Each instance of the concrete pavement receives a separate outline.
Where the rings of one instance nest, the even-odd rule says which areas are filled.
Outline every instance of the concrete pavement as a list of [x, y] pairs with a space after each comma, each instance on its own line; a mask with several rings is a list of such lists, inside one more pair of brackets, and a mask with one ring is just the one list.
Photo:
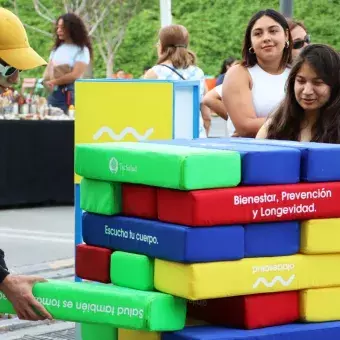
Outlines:
[[5, 251], [7, 265], [12, 268], [28, 265], [35, 264], [73, 257], [74, 253], [74, 211], [73, 207], [53, 207], [49, 208], [39, 208], [8, 210], [0, 210], [0, 248]]
[[[5, 251], [7, 265], [13, 273], [42, 276], [47, 279], [56, 279], [74, 281], [74, 207], [50, 207], [48, 208], [37, 208], [6, 210], [0, 210], [0, 248]], [[62, 335], [64, 339], [74, 339], [74, 323], [60, 322], [37, 322], [21, 321], [15, 316], [10, 319], [0, 319], [0, 340], [10, 340], [23, 339], [27, 340], [40, 339], [46, 339], [47, 333], [51, 333], [47, 338], [52, 339], [60, 339]]]

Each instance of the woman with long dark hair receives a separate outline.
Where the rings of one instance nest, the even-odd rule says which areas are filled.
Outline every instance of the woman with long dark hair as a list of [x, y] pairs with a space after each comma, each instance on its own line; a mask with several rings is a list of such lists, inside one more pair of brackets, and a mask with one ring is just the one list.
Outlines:
[[274, 110], [280, 103], [284, 97], [284, 86], [289, 74], [292, 57], [291, 51], [292, 47], [292, 40], [287, 21], [281, 14], [276, 11], [271, 9], [266, 9], [258, 12], [251, 18], [246, 29], [242, 55], [243, 59], [241, 63], [230, 68], [224, 79], [222, 95], [222, 99], [230, 118], [227, 124], [233, 124], [236, 131], [236, 135], [244, 137], [255, 137], [257, 133], [265, 121], [268, 114]]
[[59, 107], [66, 113], [70, 105], [74, 105], [74, 82], [83, 76], [92, 58], [92, 45], [85, 25], [81, 18], [72, 13], [68, 13], [59, 17], [56, 22], [56, 36], [54, 44], [44, 76], [44, 84], [51, 92], [47, 102], [54, 107]]
[[257, 138], [265, 138], [270, 139], [330, 143], [340, 143], [340, 56], [332, 47], [321, 44], [313, 44], [305, 47], [297, 58], [292, 69], [287, 82], [287, 88], [286, 95], [281, 105], [276, 112], [273, 113], [258, 133]]

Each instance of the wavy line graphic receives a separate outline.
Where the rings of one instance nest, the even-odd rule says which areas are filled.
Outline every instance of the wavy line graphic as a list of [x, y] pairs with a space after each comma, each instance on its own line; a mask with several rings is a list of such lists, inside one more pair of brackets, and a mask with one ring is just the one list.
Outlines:
[[295, 278], [295, 274], [294, 274], [286, 281], [280, 276], [276, 276], [269, 282], [263, 277], [258, 278], [254, 284], [253, 285], [254, 290], [256, 288], [262, 283], [267, 287], [272, 287], [278, 282], [279, 282], [284, 286], [289, 286]]
[[119, 134], [116, 134], [110, 127], [104, 126], [103, 125], [93, 136], [93, 140], [98, 140], [103, 134], [107, 133], [110, 137], [112, 140], [119, 141], [123, 139], [127, 134], [131, 134], [138, 140], [145, 140], [154, 132], [153, 128], [148, 129], [145, 133], [144, 135], [140, 135], [136, 130], [135, 128], [131, 127], [127, 127], [122, 130]]

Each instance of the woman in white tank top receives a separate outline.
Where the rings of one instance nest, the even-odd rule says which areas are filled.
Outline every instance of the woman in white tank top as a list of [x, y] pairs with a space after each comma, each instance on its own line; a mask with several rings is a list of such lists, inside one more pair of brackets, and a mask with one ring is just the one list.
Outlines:
[[224, 79], [222, 100], [227, 109], [229, 117], [229, 129], [231, 123], [235, 128], [235, 135], [245, 137], [255, 137], [257, 133], [265, 121], [268, 115], [276, 109], [284, 97], [285, 89], [285, 84], [289, 74], [289, 65], [292, 59], [291, 53], [292, 47], [292, 40], [287, 21], [281, 14], [273, 10], [269, 9], [257, 13], [252, 17], [246, 30], [243, 49], [243, 59], [242, 63], [232, 67]]

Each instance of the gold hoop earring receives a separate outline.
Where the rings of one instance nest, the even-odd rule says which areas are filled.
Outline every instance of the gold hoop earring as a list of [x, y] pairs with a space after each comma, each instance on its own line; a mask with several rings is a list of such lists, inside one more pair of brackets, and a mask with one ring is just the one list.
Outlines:
[[255, 51], [253, 47], [251, 47], [250, 46], [249, 51], [251, 54], [255, 54]]

